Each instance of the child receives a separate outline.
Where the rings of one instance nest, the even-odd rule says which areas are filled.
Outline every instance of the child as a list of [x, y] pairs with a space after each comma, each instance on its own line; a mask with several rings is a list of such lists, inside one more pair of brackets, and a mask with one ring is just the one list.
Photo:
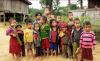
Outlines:
[[34, 23], [40, 23], [40, 19], [42, 15], [40, 12], [36, 12], [35, 16], [36, 20], [35, 19]]
[[21, 50], [20, 45], [21, 47], [20, 40], [18, 38], [17, 33], [15, 29], [16, 24], [16, 20], [15, 19], [11, 19], [9, 20], [10, 22], [10, 26], [8, 30], [7, 28], [6, 34], [10, 36], [10, 44], [8, 45], [10, 45], [9, 49], [9, 53], [11, 53], [13, 57], [13, 58], [15, 61], [19, 61], [20, 53], [21, 55]]
[[32, 21], [29, 21], [26, 23], [27, 29], [24, 30], [24, 42], [26, 46], [27, 52], [28, 57], [29, 56], [31, 52], [31, 56], [33, 56], [33, 52], [32, 48], [33, 42], [33, 32], [32, 25]]
[[50, 21], [51, 29], [49, 34], [50, 38], [49, 36], [50, 42], [51, 53], [52, 57], [54, 52], [55, 56], [57, 55], [56, 52], [57, 54], [57, 50], [58, 46], [57, 48], [58, 35], [58, 31], [57, 28], [58, 30], [57, 25], [57, 21], [55, 19], [51, 19]]
[[40, 28], [39, 23], [34, 23], [34, 31], [33, 35], [34, 43], [36, 51], [36, 57], [40, 57], [41, 55], [41, 40], [40, 36], [39, 29]]
[[56, 20], [57, 18], [57, 21], [61, 21], [61, 16], [57, 16]]
[[67, 32], [68, 28], [65, 22], [64, 24], [62, 24], [61, 30], [59, 34], [60, 38], [61, 36], [61, 41], [62, 53], [64, 57], [67, 57], [68, 52], [67, 48], [68, 50], [68, 47], [69, 35]]
[[91, 28], [91, 23], [88, 21], [86, 21], [83, 26], [84, 31], [82, 33], [80, 39], [80, 47], [82, 50], [82, 55], [83, 61], [85, 60], [88, 61], [93, 61], [92, 48], [94, 48], [94, 47], [96, 43], [95, 39], [95, 35], [93, 31], [91, 30], [92, 26]]
[[19, 39], [20, 39], [22, 44], [21, 47], [22, 52], [21, 56], [23, 56], [24, 58], [25, 54], [25, 51], [24, 40], [23, 41], [24, 34], [21, 28], [23, 27], [20, 25], [18, 25], [15, 27], [18, 34]]
[[42, 16], [41, 19], [41, 25], [40, 30], [40, 34], [42, 41], [42, 47], [44, 55], [47, 53], [47, 58], [49, 54], [50, 43], [49, 40], [49, 33], [50, 27], [47, 23], [47, 18], [44, 16]]
[[[70, 36], [71, 38], [71, 32], [74, 26], [74, 20], [73, 13], [72, 12], [68, 12], [67, 16], [69, 20], [68, 24]], [[70, 51], [71, 53], [71, 57], [73, 54], [73, 48], [72, 43], [70, 43], [70, 48], [68, 48], [72, 51]], [[69, 40], [71, 41], [71, 39]]]
[[72, 31], [72, 38], [71, 36], [72, 40], [73, 50], [73, 57], [75, 60], [75, 53], [77, 49], [78, 47], [79, 49], [79, 42], [82, 31], [82, 28], [80, 27], [80, 23], [79, 21], [78, 23], [79, 19], [75, 19], [75, 24], [74, 22], [75, 27]]

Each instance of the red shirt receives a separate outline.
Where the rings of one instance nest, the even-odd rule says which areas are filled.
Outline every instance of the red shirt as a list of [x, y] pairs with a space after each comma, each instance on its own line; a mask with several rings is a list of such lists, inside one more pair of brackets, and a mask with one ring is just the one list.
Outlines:
[[51, 31], [51, 42], [55, 42], [54, 43], [56, 42], [57, 32], [58, 31]]

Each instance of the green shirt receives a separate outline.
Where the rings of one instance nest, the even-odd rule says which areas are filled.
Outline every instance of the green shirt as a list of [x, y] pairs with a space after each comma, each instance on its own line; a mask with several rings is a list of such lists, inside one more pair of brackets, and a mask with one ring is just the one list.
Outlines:
[[40, 33], [41, 39], [48, 38], [49, 37], [49, 33], [50, 27], [48, 24], [43, 24], [45, 25], [41, 25], [40, 29]]

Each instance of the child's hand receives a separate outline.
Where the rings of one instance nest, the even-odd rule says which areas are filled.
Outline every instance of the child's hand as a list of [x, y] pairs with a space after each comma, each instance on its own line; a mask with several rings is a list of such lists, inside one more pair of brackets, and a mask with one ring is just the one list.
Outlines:
[[93, 50], [95, 50], [95, 47], [93, 47]]
[[14, 37], [15, 37], [17, 36], [13, 33], [9, 34], [12, 35]]

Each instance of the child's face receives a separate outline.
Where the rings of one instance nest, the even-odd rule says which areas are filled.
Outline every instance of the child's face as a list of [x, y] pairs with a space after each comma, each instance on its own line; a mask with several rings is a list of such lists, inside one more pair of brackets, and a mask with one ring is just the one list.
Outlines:
[[27, 26], [30, 30], [32, 27], [32, 23], [28, 23]]
[[16, 24], [16, 20], [12, 20], [11, 22], [11, 26], [15, 26]]
[[39, 24], [35, 24], [34, 27], [34, 28], [37, 32], [39, 29]]
[[69, 13], [68, 16], [69, 19], [73, 19], [73, 13]]
[[19, 26], [15, 29], [20, 30], [21, 30], [22, 27]]
[[43, 25], [45, 23], [45, 19], [44, 21], [42, 17], [41, 16], [40, 20]]
[[85, 24], [84, 29], [86, 32], [90, 32], [91, 30], [91, 25], [86, 25]]
[[35, 18], [40, 19], [41, 17], [41, 15], [39, 13], [38, 16]]
[[80, 23], [80, 20], [74, 20], [74, 23]]
[[57, 26], [57, 22], [55, 21], [53, 21], [52, 24], [52, 26]]
[[78, 28], [80, 27], [80, 23], [75, 23], [75, 27]]
[[61, 16], [57, 16], [57, 19], [58, 21], [61, 20]]
[[55, 19], [55, 15], [51, 15], [51, 18], [54, 19]]
[[61, 31], [66, 32], [67, 28], [66, 29], [65, 27], [61, 29], [63, 30]]

